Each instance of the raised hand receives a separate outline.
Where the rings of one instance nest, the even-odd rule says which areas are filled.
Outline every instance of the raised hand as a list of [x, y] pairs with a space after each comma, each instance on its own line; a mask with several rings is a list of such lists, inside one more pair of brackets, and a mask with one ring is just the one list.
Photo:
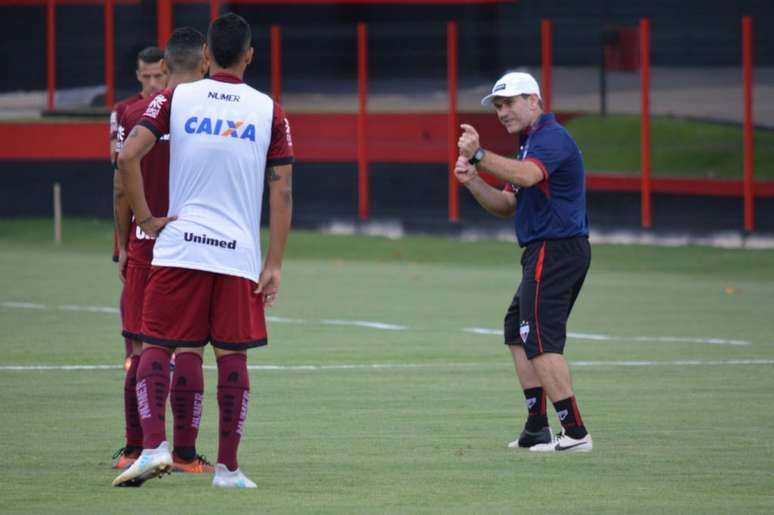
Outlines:
[[458, 146], [461, 155], [469, 159], [473, 156], [473, 155], [480, 147], [479, 135], [475, 129], [475, 128], [467, 124], [461, 124], [460, 126], [463, 131], [458, 141]]

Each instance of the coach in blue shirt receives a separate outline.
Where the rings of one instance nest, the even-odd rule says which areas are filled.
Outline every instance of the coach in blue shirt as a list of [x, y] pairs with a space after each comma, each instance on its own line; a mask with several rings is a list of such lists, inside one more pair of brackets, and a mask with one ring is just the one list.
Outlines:
[[[462, 124], [463, 132], [458, 143], [460, 154], [455, 167], [455, 176], [487, 211], [501, 217], [513, 217], [518, 243], [524, 249], [521, 261], [522, 279], [505, 316], [504, 327], [505, 341], [512, 353], [517, 373], [526, 398], [528, 417], [520, 437], [509, 444], [511, 448], [528, 448], [532, 451], [591, 451], [593, 443], [581, 417], [573, 391], [569, 368], [563, 354], [566, 338], [566, 322], [583, 283], [590, 264], [584, 166], [580, 150], [566, 129], [559, 124], [552, 113], [544, 113], [539, 87], [534, 78], [527, 73], [511, 72], [500, 78], [481, 104], [494, 106], [499, 120], [509, 133], [519, 137], [519, 149], [512, 157], [501, 156], [484, 148], [474, 127]], [[562, 431], [554, 437], [546, 416], [546, 397], [552, 401], [562, 425]], [[507, 183], [503, 190], [490, 186], [478, 174], [478, 170], [485, 171]]]

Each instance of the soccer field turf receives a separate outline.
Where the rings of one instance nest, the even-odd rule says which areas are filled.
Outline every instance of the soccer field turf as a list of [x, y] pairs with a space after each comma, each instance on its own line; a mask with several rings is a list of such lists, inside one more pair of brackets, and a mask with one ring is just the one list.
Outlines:
[[[526, 408], [507, 351], [496, 333], [520, 275], [516, 245], [500, 242], [465, 242], [436, 238], [379, 239], [294, 232], [289, 243], [278, 305], [270, 311], [270, 346], [249, 353], [252, 392], [247, 426], [240, 450], [240, 466], [260, 487], [251, 491], [223, 491], [210, 488], [211, 476], [171, 475], [136, 489], [112, 489], [111, 453], [123, 444], [122, 351], [116, 308], [120, 287], [110, 256], [110, 224], [65, 219], [63, 246], [53, 246], [49, 222], [0, 220], [0, 383], [1, 421], [0, 513], [608, 513], [774, 513], [774, 399], [774, 252], [696, 247], [594, 246], [591, 271], [570, 321], [567, 351], [584, 420], [595, 440], [592, 454], [539, 455], [505, 448], [521, 429]], [[217, 455], [215, 370], [208, 367], [199, 451], [213, 459]], [[72, 366], [108, 365], [112, 368], [63, 369]], [[208, 350], [204, 363], [211, 368], [215, 361]], [[551, 426], [560, 427], [551, 408]]]

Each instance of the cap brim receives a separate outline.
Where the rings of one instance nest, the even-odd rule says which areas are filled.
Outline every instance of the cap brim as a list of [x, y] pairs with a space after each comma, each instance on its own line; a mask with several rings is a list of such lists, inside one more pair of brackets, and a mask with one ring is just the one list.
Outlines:
[[487, 106], [492, 105], [494, 99], [500, 97], [502, 97], [502, 95], [495, 94], [491, 94], [486, 96], [480, 101], [480, 102], [482, 106]]
[[506, 98], [516, 96], [523, 94], [535, 94], [538, 98], [542, 100], [541, 94], [537, 93], [510, 93], [504, 94], [499, 92], [496, 94], [492, 94], [488, 95], [481, 100], [481, 105], [486, 106], [492, 105], [495, 98]]

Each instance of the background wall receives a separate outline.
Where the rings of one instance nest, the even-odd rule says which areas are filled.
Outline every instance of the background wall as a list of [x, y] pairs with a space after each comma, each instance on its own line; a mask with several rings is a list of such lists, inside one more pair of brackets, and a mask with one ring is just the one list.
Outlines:
[[[255, 26], [256, 59], [251, 79], [260, 88], [268, 70], [268, 25], [275, 23], [283, 25], [283, 71], [287, 88], [315, 88], [315, 83], [355, 79], [355, 22], [369, 22], [369, 51], [372, 78], [423, 78], [443, 80], [445, 76], [445, 21], [458, 20], [460, 37], [460, 68], [469, 77], [476, 76], [490, 79], [509, 67], [539, 65], [539, 19], [550, 18], [554, 23], [554, 64], [558, 66], [586, 66], [599, 64], [602, 33], [607, 29], [636, 25], [639, 17], [650, 17], [653, 32], [651, 60], [654, 66], [737, 66], [740, 60], [740, 16], [751, 15], [759, 21], [755, 36], [755, 63], [762, 66], [774, 64], [774, 41], [762, 28], [766, 20], [774, 19], [774, 2], [763, 0], [741, 0], [736, 2], [705, 0], [626, 2], [606, 0], [556, 1], [521, 0], [514, 3], [464, 6], [284, 6], [230, 5], [224, 0], [223, 7], [245, 16]], [[103, 83], [103, 9], [99, 6], [60, 6], [57, 11], [57, 83], [62, 89]], [[0, 74], [0, 92], [22, 89], [45, 89], [45, 11], [44, 7], [1, 7], [4, 18], [17, 20], [0, 32], [0, 59], [13, 72]], [[156, 43], [156, 1], [143, 0], [137, 5], [116, 5], [116, 89], [133, 92], [134, 56], [142, 48]], [[207, 5], [176, 4], [173, 25], [191, 25], [206, 31], [209, 13]]]
[[[470, 222], [480, 227], [507, 231], [511, 222], [493, 217], [480, 208], [464, 188], [460, 192], [460, 224], [447, 223], [446, 166], [433, 164], [401, 165], [374, 162], [370, 167], [371, 220], [399, 221], [409, 230], [446, 233], [458, 231]], [[52, 190], [55, 181], [62, 185], [63, 213], [67, 216], [108, 218], [112, 216], [112, 171], [106, 162], [87, 160], [83, 161], [1, 161], [4, 186], [0, 191], [0, 217], [31, 216], [50, 217], [53, 211]], [[312, 228], [323, 226], [335, 220], [355, 220], [357, 211], [357, 163], [319, 163], [299, 162], [294, 167], [294, 226]], [[743, 224], [742, 199], [661, 194], [653, 194], [654, 227], [660, 231], [691, 231], [699, 234], [723, 231], [738, 231]], [[587, 200], [591, 226], [598, 230], [640, 227], [640, 199], [638, 193], [602, 192], [589, 192]], [[774, 200], [760, 198], [756, 203], [756, 232], [774, 234]], [[264, 199], [264, 212], [269, 200]]]
[[[282, 92], [349, 96], [334, 107], [315, 100], [309, 105], [330, 125], [329, 112], [348, 102], [351, 113], [356, 105], [356, 22], [368, 23], [369, 93], [421, 94], [440, 103], [429, 110], [442, 114], [446, 108], [446, 21], [458, 22], [460, 89], [488, 88], [501, 71], [519, 66], [540, 67], [540, 19], [552, 20], [555, 105], [561, 112], [595, 111], [603, 37], [617, 30], [635, 27], [642, 16], [651, 21], [651, 60], [654, 70], [652, 110], [663, 116], [691, 117], [734, 125], [741, 120], [740, 62], [741, 58], [741, 15], [754, 17], [754, 57], [756, 85], [771, 88], [774, 42], [765, 26], [774, 16], [774, 2], [759, 0], [726, 1], [710, 0], [616, 2], [603, 0], [575, 1], [523, 0], [511, 3], [459, 6], [282, 6], [232, 5], [222, 0], [222, 8], [242, 15], [253, 24], [255, 57], [245, 80], [259, 89], [269, 91], [269, 25], [282, 26]], [[106, 159], [71, 157], [66, 160], [19, 160], [12, 156], [0, 161], [5, 186], [0, 192], [0, 216], [48, 215], [51, 211], [51, 188], [54, 181], [63, 184], [65, 214], [110, 217], [111, 168]], [[370, 217], [395, 218], [429, 224], [447, 224], [447, 169], [443, 164], [385, 163], [381, 156], [370, 163]], [[73, 88], [104, 85], [102, 5], [57, 7], [56, 78], [58, 93]], [[0, 1], [0, 14], [11, 21], [0, 35], [0, 55], [7, 70], [0, 75], [0, 94], [21, 90], [45, 90], [45, 7], [4, 6]], [[307, 224], [337, 217], [354, 218], [357, 214], [357, 166], [354, 161], [324, 162], [301, 158], [296, 167], [296, 221]], [[662, 195], [654, 195], [654, 225], [660, 228], [689, 227], [695, 230], [738, 230], [742, 224], [741, 198]], [[133, 5], [115, 5], [115, 99], [136, 92], [135, 59], [138, 50], [156, 43], [156, 1], [142, 0]], [[639, 227], [640, 209], [638, 194], [591, 191], [589, 203], [593, 225]], [[639, 79], [636, 71], [609, 74], [611, 112], [639, 113]], [[207, 4], [177, 3], [174, 10], [173, 26], [190, 25], [206, 31], [210, 12]], [[756, 231], [774, 231], [774, 201], [770, 195], [756, 201]], [[460, 195], [462, 221], [493, 222], [462, 188]], [[312, 142], [329, 149], [332, 141], [322, 137], [324, 127], [297, 134], [299, 147]], [[440, 132], [422, 134], [420, 153], [427, 155], [431, 138], [444, 150], [446, 127], [442, 121]], [[756, 99], [756, 123], [774, 119], [771, 103], [762, 107], [766, 89], [761, 88]], [[673, 78], [686, 69], [692, 74], [676, 87]], [[298, 117], [300, 101], [296, 100], [289, 114]], [[105, 105], [100, 94], [91, 101], [97, 108]], [[340, 140], [354, 143], [351, 136], [336, 134]], [[697, 106], [709, 107], [710, 113], [697, 113]], [[413, 112], [417, 106], [402, 107]], [[669, 89], [669, 98], [660, 93]]]

